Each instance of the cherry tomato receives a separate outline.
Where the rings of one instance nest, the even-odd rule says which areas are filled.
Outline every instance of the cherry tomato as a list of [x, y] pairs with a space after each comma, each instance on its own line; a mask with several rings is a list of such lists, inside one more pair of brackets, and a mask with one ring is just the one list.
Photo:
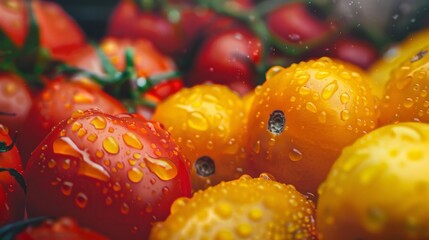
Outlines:
[[[23, 219], [24, 215], [25, 203], [24, 205], [25, 197], [24, 192], [15, 179], [7, 172], [0, 172], [0, 226], [4, 225], [4, 224]], [[21, 160], [16, 146], [14, 146], [8, 151], [4, 152], [0, 152], [0, 168], [11, 168], [17, 171], [22, 174], [23, 172]], [[9, 135], [8, 130], [4, 125], [0, 124], [0, 142], [8, 146], [12, 145], [12, 141]]]
[[257, 172], [268, 172], [281, 182], [289, 183], [295, 185], [299, 191], [315, 194], [318, 186], [324, 179], [333, 163], [339, 155], [342, 148], [376, 127], [378, 115], [376, 110], [376, 101], [371, 92], [369, 80], [362, 78], [359, 74], [325, 57], [320, 59], [294, 64], [287, 68], [273, 67], [266, 74], [266, 82], [255, 90], [255, 97], [248, 118], [249, 139], [247, 146], [250, 156], [251, 165], [255, 167]]
[[69, 118], [72, 113], [76, 110], [84, 110], [92, 108], [96, 108], [107, 113], [112, 114], [125, 113], [127, 111], [119, 101], [106, 94], [97, 86], [93, 84], [80, 81], [72, 81], [63, 76], [61, 76], [48, 82], [44, 89], [33, 99], [33, 104], [28, 115], [22, 134], [24, 136], [30, 136], [32, 137], [19, 142], [19, 148], [24, 164], [28, 161], [30, 154], [44, 137], [50, 132], [53, 127], [63, 120]]
[[423, 239], [428, 238], [429, 216], [429, 209], [427, 203], [429, 196], [427, 174], [429, 170], [429, 125], [421, 123], [401, 123], [383, 127], [375, 130], [360, 138], [351, 145], [345, 148], [339, 158], [333, 166], [326, 180], [320, 187], [320, 196], [317, 208], [317, 225], [323, 239]]
[[194, 190], [203, 189], [209, 186], [217, 184], [221, 181], [235, 179], [241, 176], [246, 170], [246, 155], [244, 150], [245, 132], [245, 111], [243, 102], [237, 94], [233, 92], [225, 86], [219, 85], [199, 85], [188, 89], [184, 89], [167, 99], [158, 105], [152, 119], [161, 122], [171, 134], [183, 151], [184, 155], [191, 161], [192, 165], [191, 176]]
[[30, 226], [20, 233], [15, 235], [14, 238], [16, 240], [74, 240], [78, 239], [83, 240], [107, 240], [107, 238], [95, 232], [88, 229], [82, 228], [78, 225], [76, 221], [71, 218], [67, 217], [62, 217], [56, 220], [48, 220], [44, 221], [41, 225], [37, 226]]
[[209, 82], [226, 85], [238, 93], [243, 95], [248, 92], [256, 85], [257, 81], [256, 65], [260, 62], [262, 48], [261, 43], [258, 38], [251, 33], [247, 29], [241, 28], [234, 28], [224, 31], [207, 39], [199, 51], [195, 59], [189, 75], [189, 81], [191, 85], [196, 85], [202, 83]]
[[391, 72], [414, 54], [419, 50], [424, 47], [428, 44], [427, 40], [429, 37], [429, 29], [425, 29], [418, 32], [411, 34], [403, 42], [396, 45], [392, 46], [384, 53], [383, 57], [373, 64], [369, 71], [370, 76], [375, 80], [378, 91], [382, 94], [386, 88], [386, 84], [389, 80], [391, 76]]
[[165, 222], [154, 224], [150, 237], [151, 240], [172, 239], [285, 239], [289, 240], [296, 239], [318, 239], [315, 227], [315, 211], [313, 203], [300, 194], [292, 185], [286, 185], [273, 181], [265, 174], [258, 178], [252, 178], [246, 174], [236, 181], [224, 182], [211, 188], [195, 193], [192, 198], [180, 198], [175, 201], [170, 209], [172, 213]]
[[11, 132], [14, 132], [21, 129], [27, 117], [31, 107], [32, 103], [32, 96], [30, 91], [27, 85], [21, 78], [16, 75], [5, 73], [0, 73], [0, 90], [2, 94], [0, 94], [0, 107], [1, 111], [6, 113], [10, 113], [12, 115], [6, 114], [4, 115], [0, 114], [0, 122], [4, 124], [9, 128]]
[[393, 70], [390, 80], [386, 84], [386, 88], [381, 103], [380, 110], [381, 108], [380, 123], [383, 125], [400, 122], [410, 121], [429, 122], [429, 98], [428, 93], [429, 89], [428, 74], [429, 58], [428, 54], [429, 50], [429, 46], [426, 46], [413, 54], [399, 66]]
[[[80, 28], [68, 14], [55, 2], [39, 1], [32, 1], [32, 6], [38, 26], [40, 29], [40, 37], [42, 46], [50, 50], [55, 55], [63, 52], [67, 53], [84, 44], [85, 40], [85, 36]], [[13, 42], [19, 46], [23, 44], [27, 35], [28, 27], [28, 12], [23, 0], [7, 0], [0, 3], [0, 28], [11, 38]]]
[[71, 216], [84, 226], [95, 230], [112, 239], [147, 239], [152, 222], [165, 219], [169, 213], [169, 207], [176, 198], [190, 195], [191, 191], [188, 164], [176, 145], [170, 139], [170, 135], [158, 123], [143, 121], [130, 115], [113, 116], [96, 111], [77, 111], [68, 121], [63, 121], [45, 138], [34, 152], [26, 168], [26, 179], [28, 184], [27, 203], [27, 212], [30, 217], [41, 216]]

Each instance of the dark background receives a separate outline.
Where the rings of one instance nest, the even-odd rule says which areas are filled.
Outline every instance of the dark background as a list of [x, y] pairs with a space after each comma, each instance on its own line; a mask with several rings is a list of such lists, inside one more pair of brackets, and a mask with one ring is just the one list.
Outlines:
[[72, 16], [86, 33], [88, 38], [95, 40], [99, 39], [104, 36], [106, 32], [107, 24], [109, 17], [119, 0], [56, 0], [56, 2], [62, 6], [68, 14]]

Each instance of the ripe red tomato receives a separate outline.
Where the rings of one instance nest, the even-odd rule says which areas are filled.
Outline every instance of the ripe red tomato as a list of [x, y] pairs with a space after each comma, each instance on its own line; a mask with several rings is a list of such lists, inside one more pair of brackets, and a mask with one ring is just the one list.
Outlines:
[[201, 48], [195, 59], [189, 75], [189, 82], [193, 85], [209, 82], [226, 85], [242, 95], [250, 91], [256, 85], [257, 81], [256, 65], [260, 62], [261, 58], [262, 48], [260, 40], [245, 28], [232, 28], [213, 36], [206, 41]]
[[48, 82], [44, 89], [35, 96], [33, 100], [33, 104], [27, 118], [22, 131], [22, 136], [32, 136], [24, 141], [19, 141], [19, 148], [24, 164], [28, 161], [30, 154], [43, 138], [50, 132], [53, 127], [63, 120], [69, 118], [72, 113], [76, 110], [84, 110], [92, 108], [97, 108], [104, 112], [111, 114], [125, 113], [127, 111], [121, 103], [117, 100], [105, 93], [97, 86], [92, 83], [88, 83], [80, 81], [72, 81], [63, 76], [61, 76]]
[[[15, 179], [9, 173], [5, 172], [0, 172], [0, 226], [4, 225], [4, 224], [22, 219], [24, 216], [24, 196], [25, 198], [24, 192], [19, 185]], [[0, 152], [0, 168], [11, 168], [17, 171], [22, 174], [23, 172], [21, 160], [16, 146], [14, 146], [8, 151], [4, 152]], [[8, 129], [4, 125], [0, 124], [0, 141], [9, 147], [12, 141], [8, 133]]]
[[168, 216], [170, 206], [176, 198], [191, 195], [191, 186], [189, 172], [189, 163], [179, 151], [178, 147], [170, 138], [170, 134], [162, 128], [159, 123], [146, 121], [127, 115], [115, 116], [96, 111], [76, 111], [69, 120], [63, 121], [45, 138], [34, 152], [26, 168], [26, 178], [28, 186], [27, 201], [27, 212], [30, 217], [41, 216], [71, 216], [84, 226], [91, 228], [113, 239], [147, 239], [153, 221], [163, 220]]
[[4, 124], [9, 128], [12, 133], [20, 129], [24, 123], [30, 110], [32, 102], [32, 97], [29, 89], [25, 82], [21, 78], [16, 75], [5, 73], [0, 73], [0, 92], [3, 94], [0, 94], [0, 108], [2, 112], [10, 113], [14, 115], [0, 115], [0, 122]]
[[62, 217], [56, 220], [48, 219], [38, 226], [29, 226], [24, 230], [14, 236], [14, 240], [77, 240], [75, 239], [84, 240], [106, 240], [109, 239], [95, 232], [85, 228], [80, 227], [77, 222], [73, 219], [69, 217]]
[[[36, 20], [40, 30], [41, 45], [49, 50], [54, 54], [65, 52], [69, 52], [85, 43], [85, 37], [79, 26], [74, 21], [59, 5], [54, 2], [40, 1], [32, 1], [32, 5]], [[16, 44], [20, 46], [24, 43], [28, 30], [28, 21], [29, 15], [24, 0], [8, 0], [0, 2], [0, 27], [12, 40]]]

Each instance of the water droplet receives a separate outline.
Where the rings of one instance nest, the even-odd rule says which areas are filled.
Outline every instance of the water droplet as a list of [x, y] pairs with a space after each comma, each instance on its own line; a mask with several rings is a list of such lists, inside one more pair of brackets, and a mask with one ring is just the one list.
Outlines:
[[248, 216], [250, 220], [255, 221], [259, 221], [261, 220], [263, 216], [263, 212], [259, 208], [255, 208], [251, 210], [250, 209]]
[[83, 193], [78, 193], [75, 199], [75, 202], [77, 206], [81, 208], [85, 208], [88, 202], [88, 197]]
[[73, 183], [68, 181], [67, 181], [63, 182], [63, 183], [61, 187], [61, 191], [64, 195], [68, 196], [71, 195], [73, 186]]
[[313, 113], [317, 113], [317, 111], [318, 111], [316, 106], [315, 104], [311, 102], [307, 102], [306, 105], [306, 109], [309, 111]]
[[77, 137], [82, 137], [86, 135], [87, 131], [86, 129], [82, 128], [81, 127], [78, 131], [77, 135], [79, 136]]
[[340, 100], [342, 104], [346, 104], [350, 102], [350, 95], [347, 93], [342, 93], [340, 96]]
[[137, 168], [136, 167], [132, 167], [128, 172], [128, 177], [131, 182], [137, 183], [141, 181], [143, 177], [143, 172]]
[[125, 144], [131, 147], [139, 150], [143, 149], [143, 146], [141, 142], [137, 136], [134, 134], [129, 132], [122, 135]]
[[162, 158], [158, 158], [158, 159], [147, 156], [145, 156], [144, 159], [150, 171], [157, 175], [161, 180], [170, 180], [177, 176], [177, 168], [175, 164], [171, 161], [167, 159]]
[[77, 110], [76, 110], [71, 114], [71, 118], [74, 119], [78, 118], [84, 115], [84, 111], [79, 109]]
[[350, 111], [345, 109], [346, 110], [341, 111], [340, 116], [341, 120], [346, 121], [350, 119]]
[[105, 118], [104, 118], [100, 116], [96, 116], [91, 122], [91, 125], [93, 125], [95, 129], [100, 130], [106, 129], [105, 128], [106, 126], [106, 122]]
[[337, 91], [338, 87], [338, 85], [336, 81], [335, 81], [331, 83], [326, 86], [322, 91], [322, 98], [326, 100], [332, 97], [335, 92]]
[[79, 122], [75, 122], [73, 123], [71, 128], [73, 132], [75, 132], [79, 130], [82, 126], [83, 125]]
[[318, 117], [318, 121], [321, 123], [326, 123], [327, 119], [327, 115], [325, 111], [323, 111], [319, 113], [317, 117]]
[[115, 138], [111, 136], [108, 136], [103, 142], [103, 147], [105, 151], [111, 154], [117, 154], [119, 151], [119, 146]]
[[303, 87], [300, 87], [298, 91], [300, 95], [305, 96], [310, 94], [311, 93], [311, 89], [305, 86], [301, 86]]
[[118, 192], [119, 191], [121, 190], [121, 186], [119, 182], [115, 182], [112, 187], [114, 191]]
[[96, 151], [96, 155], [98, 158], [102, 158], [104, 155], [104, 153], [102, 151], [98, 150]]
[[93, 133], [92, 132], [89, 136], [88, 134], [87, 140], [91, 142], [95, 142], [97, 138], [97, 135]]
[[253, 149], [254, 153], [259, 154], [260, 150], [260, 141], [258, 141], [260, 140], [256, 141], [253, 147]]
[[48, 163], [48, 167], [50, 168], [54, 168], [56, 165], [56, 161], [54, 159], [50, 159]]
[[121, 205], [120, 212], [125, 215], [126, 214], [128, 214], [130, 209], [129, 208], [128, 204], [124, 203]]
[[63, 169], [67, 170], [70, 169], [70, 164], [71, 166], [70, 162], [71, 163], [70, 159], [66, 159], [64, 160], [62, 165]]
[[411, 108], [413, 106], [414, 102], [412, 98], [406, 98], [403, 103], [403, 106], [407, 108]]
[[73, 101], [78, 104], [89, 104], [94, 102], [94, 97], [92, 95], [85, 92], [78, 92], [80, 93], [76, 93], [73, 97]]
[[113, 199], [110, 197], [106, 197], [105, 202], [106, 205], [111, 205], [113, 203]]
[[315, 76], [317, 80], [318, 79], [320, 80], [324, 79], [330, 75], [330, 73], [326, 71], [318, 71]]
[[83, 175], [104, 181], [107, 181], [110, 177], [109, 173], [100, 165], [92, 161], [90, 157], [89, 153], [84, 150], [80, 150], [74, 142], [70, 138], [66, 137], [62, 137], [55, 140], [53, 144], [53, 149], [54, 153], [64, 155], [75, 157], [81, 160], [79, 167], [78, 174]]
[[300, 75], [297, 79], [298, 80], [298, 84], [304, 84], [309, 81], [310, 77], [310, 75], [305, 73], [305, 74]]
[[207, 130], [209, 126], [209, 124], [207, 120], [203, 114], [199, 112], [190, 112], [188, 115], [188, 117], [187, 122], [190, 127], [196, 130], [203, 131]]
[[303, 155], [298, 149], [294, 148], [289, 152], [289, 159], [292, 161], [298, 161], [302, 159]]
[[194, 164], [196, 172], [199, 176], [208, 177], [214, 174], [215, 172], [215, 162], [208, 156], [202, 156], [196, 160]]
[[283, 67], [279, 66], [274, 66], [270, 68], [266, 73], [266, 78], [267, 80], [270, 79], [276, 75], [284, 69]]
[[224, 219], [230, 218], [232, 216], [233, 210], [230, 204], [225, 202], [221, 202], [216, 206], [214, 210], [216, 214], [220, 217]]

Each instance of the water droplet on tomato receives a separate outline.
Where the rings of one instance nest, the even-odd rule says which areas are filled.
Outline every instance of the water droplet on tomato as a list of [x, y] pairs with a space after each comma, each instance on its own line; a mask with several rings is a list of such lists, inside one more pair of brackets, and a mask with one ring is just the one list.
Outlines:
[[71, 195], [73, 186], [73, 183], [69, 181], [65, 181], [65, 183], [64, 181], [61, 187], [61, 192], [66, 196], [67, 196]]
[[257, 140], [254, 145], [253, 148], [253, 152], [257, 154], [259, 154], [260, 150], [260, 142], [261, 141]]
[[414, 102], [412, 98], [406, 98], [403, 103], [403, 106], [406, 108], [411, 108], [414, 104]]
[[340, 100], [342, 104], [345, 104], [350, 102], [350, 95], [347, 93], [342, 93], [340, 96]]
[[305, 107], [307, 108], [305, 109], [313, 113], [317, 113], [318, 110], [315, 104], [311, 102], [307, 102]]
[[97, 135], [93, 133], [92, 132], [89, 136], [88, 134], [87, 140], [91, 142], [95, 142], [97, 138]]
[[141, 181], [143, 177], [143, 172], [137, 168], [136, 167], [132, 167], [128, 172], [128, 177], [131, 182], [137, 183]]
[[341, 120], [346, 121], [350, 119], [350, 111], [346, 109], [344, 110], [342, 110], [340, 114], [340, 116]]
[[74, 142], [70, 138], [66, 137], [62, 137], [55, 140], [53, 144], [53, 152], [57, 154], [65, 155], [74, 157], [79, 159], [80, 161], [78, 172], [79, 175], [83, 175], [104, 181], [107, 181], [110, 177], [109, 173], [100, 165], [92, 161], [90, 157], [89, 153], [84, 150], [80, 150]]
[[82, 128], [80, 128], [77, 133], [78, 137], [82, 137], [86, 135], [87, 131], [86, 129]]
[[85, 208], [88, 202], [88, 197], [83, 193], [78, 193], [75, 199], [75, 202], [77, 206], [81, 208]]
[[153, 158], [149, 156], [145, 156], [144, 159], [146, 163], [146, 164], [150, 170], [152, 172], [156, 175], [162, 180], [168, 180], [172, 179], [177, 176], [177, 168], [175, 164], [169, 160], [168, 159], [160, 158]]
[[124, 203], [121, 205], [120, 212], [125, 215], [126, 214], [128, 214], [130, 209], [129, 208], [128, 204]]
[[73, 123], [71, 128], [73, 132], [77, 132], [82, 126], [83, 125], [79, 122], [75, 122]]
[[214, 210], [217, 215], [221, 218], [226, 219], [230, 218], [232, 216], [233, 210], [232, 206], [228, 203], [224, 202], [221, 202], [216, 206]]
[[57, 164], [55, 160], [54, 159], [50, 159], [48, 163], [48, 167], [50, 168], [54, 168], [56, 165]]
[[111, 205], [113, 203], [113, 199], [110, 197], [106, 197], [105, 202], [106, 205]]
[[323, 111], [319, 113], [317, 117], [319, 122], [322, 123], [326, 123], [327, 119], [327, 115], [325, 111]]
[[119, 182], [115, 182], [112, 187], [114, 191], [118, 192], [119, 191], [121, 190], [121, 186]]
[[94, 102], [94, 97], [91, 95], [85, 92], [78, 92], [80, 93], [76, 93], [73, 97], [73, 101], [78, 104], [89, 104]]
[[336, 81], [334, 81], [326, 86], [322, 91], [322, 98], [326, 100], [332, 97], [337, 90], [338, 89], [338, 85]]
[[102, 130], [105, 129], [106, 125], [106, 121], [104, 117], [99, 116], [95, 116], [97, 117], [93, 117], [95, 118], [91, 120], [90, 124], [94, 126], [94, 128], [98, 130]]
[[326, 71], [318, 71], [315, 76], [317, 80], [318, 79], [320, 80], [324, 79], [330, 75], [330, 72]]
[[298, 161], [302, 159], [303, 155], [298, 149], [294, 148], [289, 152], [289, 159], [292, 161]]
[[298, 91], [300, 95], [305, 96], [310, 94], [311, 93], [311, 89], [305, 86], [301, 86], [303, 87], [300, 87]]
[[141, 142], [138, 137], [134, 134], [130, 132], [129, 132], [122, 135], [124, 141], [127, 146], [140, 150], [143, 149], [143, 146]]
[[105, 139], [103, 142], [103, 147], [105, 151], [111, 154], [118, 154], [119, 150], [119, 146], [115, 138], [111, 136], [110, 136], [106, 138]]
[[190, 127], [196, 130], [203, 131], [207, 130], [209, 126], [209, 124], [207, 120], [203, 114], [199, 112], [189, 112], [187, 122], [189, 126]]
[[266, 79], [268, 80], [275, 76], [276, 75], [284, 69], [283, 67], [279, 66], [274, 66], [270, 68], [266, 73]]

